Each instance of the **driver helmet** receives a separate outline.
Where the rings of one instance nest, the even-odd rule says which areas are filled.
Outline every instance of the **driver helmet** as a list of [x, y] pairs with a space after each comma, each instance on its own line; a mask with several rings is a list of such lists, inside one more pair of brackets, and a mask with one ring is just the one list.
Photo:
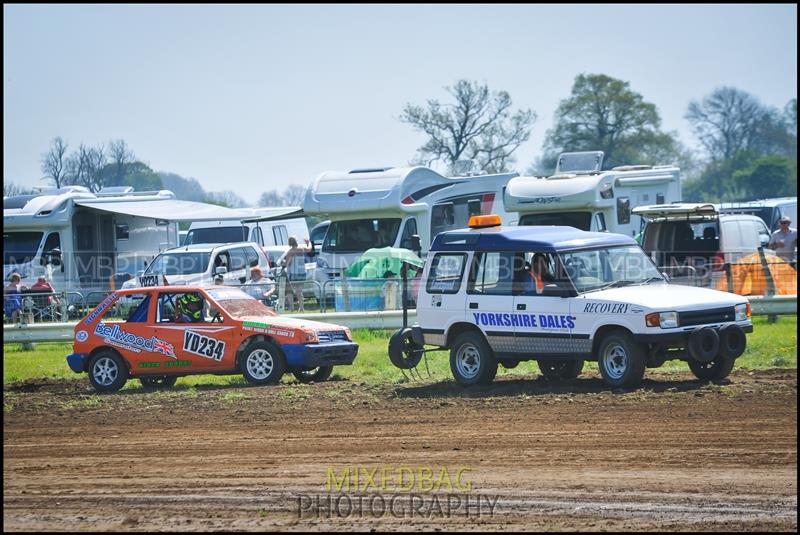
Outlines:
[[202, 312], [202, 298], [196, 293], [187, 293], [178, 298], [178, 302], [185, 314], [189, 316], [194, 320], [200, 320]]

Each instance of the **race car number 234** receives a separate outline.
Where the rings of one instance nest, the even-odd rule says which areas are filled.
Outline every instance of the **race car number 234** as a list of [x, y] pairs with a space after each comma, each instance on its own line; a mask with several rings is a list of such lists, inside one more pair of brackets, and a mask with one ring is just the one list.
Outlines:
[[184, 335], [183, 348], [184, 351], [217, 361], [221, 361], [223, 357], [225, 348], [225, 342], [218, 340], [187, 330]]

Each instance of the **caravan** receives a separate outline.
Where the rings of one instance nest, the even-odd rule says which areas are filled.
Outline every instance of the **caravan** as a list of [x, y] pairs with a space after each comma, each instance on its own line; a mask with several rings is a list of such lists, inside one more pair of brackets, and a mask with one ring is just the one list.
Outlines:
[[178, 231], [176, 223], [155, 217], [141, 217], [135, 214], [138, 209], [145, 209], [152, 201], [174, 200], [174, 194], [166, 190], [155, 192], [134, 192], [131, 187], [105, 188], [96, 194], [81, 186], [70, 186], [65, 188], [46, 190], [36, 195], [23, 195], [4, 198], [4, 223], [3, 236], [4, 263], [3, 274], [6, 281], [12, 272], [20, 273], [24, 284], [30, 285], [41, 275], [46, 276], [57, 291], [78, 291], [88, 300], [97, 300], [116, 283], [117, 274], [139, 272], [158, 252], [177, 245]]
[[504, 199], [506, 210], [519, 213], [519, 225], [561, 225], [574, 227], [586, 231], [604, 231], [634, 236], [641, 231], [645, 223], [644, 219], [637, 215], [632, 215], [632, 209], [640, 205], [673, 203], [681, 200], [680, 169], [674, 166], [629, 165], [602, 171], [603, 151], [564, 153], [559, 157], [555, 174], [547, 177], [517, 177], [510, 180], [506, 189]]
[[[506, 225], [513, 222], [503, 208], [502, 195], [507, 182], [518, 173], [446, 177], [426, 167], [396, 168], [359, 169], [347, 172], [325, 172], [316, 179], [306, 193], [303, 209], [306, 214], [330, 218], [330, 223], [317, 256], [317, 281], [322, 284], [341, 275], [341, 271], [368, 249], [389, 246], [416, 249], [414, 235], [420, 236], [418, 254], [425, 256], [434, 237], [443, 231], [466, 227], [470, 216], [493, 213], [499, 214]], [[327, 285], [326, 296], [333, 291], [332, 285]]]

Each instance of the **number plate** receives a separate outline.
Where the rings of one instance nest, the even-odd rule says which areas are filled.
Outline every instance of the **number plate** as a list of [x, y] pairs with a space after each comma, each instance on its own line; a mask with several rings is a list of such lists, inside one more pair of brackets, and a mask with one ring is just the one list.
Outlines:
[[141, 287], [151, 287], [159, 285], [159, 275], [143, 275], [139, 277], [139, 282]]

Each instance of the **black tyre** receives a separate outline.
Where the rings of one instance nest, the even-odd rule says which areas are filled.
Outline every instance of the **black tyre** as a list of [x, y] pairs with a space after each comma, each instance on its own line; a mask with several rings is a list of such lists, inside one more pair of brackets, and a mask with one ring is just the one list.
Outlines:
[[127, 381], [129, 374], [128, 366], [119, 354], [109, 349], [104, 349], [97, 352], [90, 362], [88, 370], [90, 382], [97, 392], [113, 392], [117, 391], [123, 387]]
[[699, 380], [706, 381], [715, 381], [720, 380], [728, 376], [732, 370], [734, 366], [735, 359], [731, 357], [719, 354], [711, 362], [703, 363], [691, 359], [687, 362], [692, 372]]
[[242, 355], [240, 363], [240, 369], [245, 379], [251, 384], [258, 385], [277, 384], [285, 372], [286, 366], [285, 357], [280, 349], [270, 342], [266, 341], [260, 341], [249, 343]]
[[633, 388], [639, 386], [644, 376], [646, 365], [646, 351], [644, 345], [635, 342], [630, 334], [620, 331], [614, 331], [603, 338], [599, 347], [598, 366], [605, 382], [613, 388]]
[[568, 380], [577, 378], [581, 373], [585, 362], [581, 359], [538, 359], [538, 364], [543, 377], [548, 380]]
[[413, 342], [412, 335], [412, 330], [409, 326], [394, 333], [390, 339], [388, 345], [388, 352], [390, 360], [393, 365], [401, 369], [410, 369], [416, 367], [422, 359], [423, 353], [423, 348]]
[[463, 386], [482, 385], [491, 383], [496, 375], [498, 363], [492, 350], [482, 335], [476, 332], [466, 332], [457, 336], [451, 349], [450, 358], [451, 371], [456, 381]]
[[746, 336], [743, 330], [738, 325], [729, 325], [719, 330], [719, 337], [720, 343], [719, 352], [724, 355], [734, 360], [742, 355], [746, 348]]
[[322, 366], [309, 370], [294, 370], [292, 372], [296, 379], [302, 383], [323, 382], [327, 380], [331, 375], [333, 370], [333, 366]]
[[177, 376], [151, 376], [149, 377], [141, 377], [140, 381], [143, 387], [154, 389], [168, 389], [174, 386], [178, 378]]

